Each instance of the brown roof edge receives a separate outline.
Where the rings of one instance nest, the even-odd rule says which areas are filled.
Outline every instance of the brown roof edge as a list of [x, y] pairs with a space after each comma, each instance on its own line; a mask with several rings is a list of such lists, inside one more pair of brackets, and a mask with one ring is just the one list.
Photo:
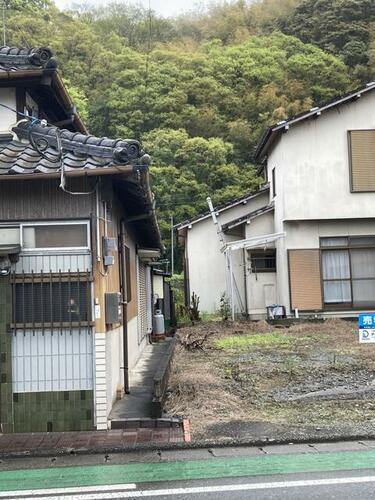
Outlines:
[[144, 169], [140, 171], [140, 180], [144, 190], [146, 196], [149, 202], [152, 207], [152, 213], [150, 219], [154, 229], [155, 233], [157, 236], [157, 247], [163, 252], [165, 251], [165, 247], [162, 241], [160, 230], [156, 215], [154, 199], [154, 196], [151, 190], [150, 182], [150, 178], [148, 169]]

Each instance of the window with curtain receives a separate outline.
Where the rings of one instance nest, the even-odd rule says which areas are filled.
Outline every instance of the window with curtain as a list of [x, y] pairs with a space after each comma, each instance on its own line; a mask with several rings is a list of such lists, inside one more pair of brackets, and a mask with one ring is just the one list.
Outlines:
[[324, 303], [328, 306], [338, 305], [344, 307], [359, 309], [366, 307], [375, 307], [375, 237], [343, 237], [339, 238], [321, 238], [321, 254]]

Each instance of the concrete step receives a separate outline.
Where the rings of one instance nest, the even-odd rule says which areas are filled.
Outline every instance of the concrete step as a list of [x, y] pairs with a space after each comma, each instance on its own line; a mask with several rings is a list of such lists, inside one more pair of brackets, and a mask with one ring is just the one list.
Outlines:
[[149, 428], [176, 428], [182, 426], [183, 420], [179, 418], [173, 417], [167, 417], [163, 418], [132, 418], [116, 419], [110, 420], [111, 429], [126, 429]]

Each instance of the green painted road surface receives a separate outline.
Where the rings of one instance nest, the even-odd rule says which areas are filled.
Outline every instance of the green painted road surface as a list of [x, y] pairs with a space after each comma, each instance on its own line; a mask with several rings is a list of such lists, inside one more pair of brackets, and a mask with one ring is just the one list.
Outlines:
[[259, 457], [225, 458], [214, 458], [206, 460], [192, 460], [168, 462], [146, 463], [137, 463], [122, 465], [99, 465], [4, 471], [0, 471], [0, 491], [30, 490], [35, 489], [103, 485], [111, 485], [129, 483], [140, 483], [182, 480], [224, 478], [310, 472], [322, 472], [346, 470], [358, 470], [375, 468], [375, 451], [363, 451], [331, 452], [312, 454], [267, 455]]

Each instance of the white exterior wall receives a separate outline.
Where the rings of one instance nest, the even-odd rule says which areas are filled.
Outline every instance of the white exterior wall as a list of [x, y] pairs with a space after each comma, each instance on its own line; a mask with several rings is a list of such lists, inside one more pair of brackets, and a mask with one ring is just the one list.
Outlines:
[[95, 393], [94, 391], [95, 399], [95, 421], [97, 430], [106, 430], [108, 426], [107, 421], [107, 417], [108, 413], [107, 408], [107, 392], [106, 371], [107, 367], [106, 356], [106, 333], [95, 333]]
[[[0, 132], [8, 132], [14, 124], [15, 125], [19, 118], [17, 116], [14, 112], [9, 109], [0, 106]], [[16, 91], [15, 87], [11, 88], [0, 88], [0, 103], [9, 107], [16, 110]]]
[[164, 297], [164, 277], [160, 275], [153, 274], [153, 290], [154, 300], [156, 300], [156, 298], [163, 299]]
[[318, 119], [309, 119], [291, 126], [289, 131], [283, 134], [279, 142], [269, 154], [268, 165], [268, 178], [271, 179], [272, 168], [276, 167], [276, 188], [275, 209], [276, 223], [280, 226], [282, 220], [358, 218], [366, 218], [375, 214], [373, 193], [350, 193], [350, 182], [348, 138], [348, 130], [375, 129], [375, 92], [364, 95], [357, 101], [342, 105], [324, 113]]
[[[204, 312], [213, 313], [219, 309], [221, 295], [226, 291], [225, 256], [220, 250], [221, 245], [211, 216], [192, 225], [192, 228], [187, 230], [186, 250], [188, 255], [189, 265], [190, 295], [194, 292], [200, 297], [200, 310]], [[218, 220], [221, 225], [268, 205], [268, 192], [260, 194], [247, 202], [220, 212]], [[240, 250], [232, 253], [233, 272], [235, 276], [240, 295], [243, 302], [245, 297], [244, 288], [245, 279], [243, 255]], [[265, 233], [255, 218], [247, 227], [257, 229], [264, 235]], [[224, 235], [226, 242], [242, 239], [234, 236]]]
[[122, 326], [113, 330], [109, 331], [105, 334], [106, 344], [106, 354], [107, 376], [106, 384], [107, 398], [107, 415], [109, 414], [115, 401], [116, 401], [119, 392], [123, 387], [124, 376], [121, 368], [123, 366], [123, 329]]
[[275, 304], [277, 301], [276, 278], [276, 273], [269, 272], [267, 273], [250, 273], [248, 280], [248, 308], [250, 319], [255, 319], [264, 318], [266, 315], [266, 307]]
[[132, 369], [135, 365], [140, 357], [145, 346], [147, 341], [147, 337], [145, 337], [139, 345], [138, 340], [138, 326], [139, 320], [137, 316], [133, 318], [128, 322], [128, 342], [129, 364], [129, 369]]

